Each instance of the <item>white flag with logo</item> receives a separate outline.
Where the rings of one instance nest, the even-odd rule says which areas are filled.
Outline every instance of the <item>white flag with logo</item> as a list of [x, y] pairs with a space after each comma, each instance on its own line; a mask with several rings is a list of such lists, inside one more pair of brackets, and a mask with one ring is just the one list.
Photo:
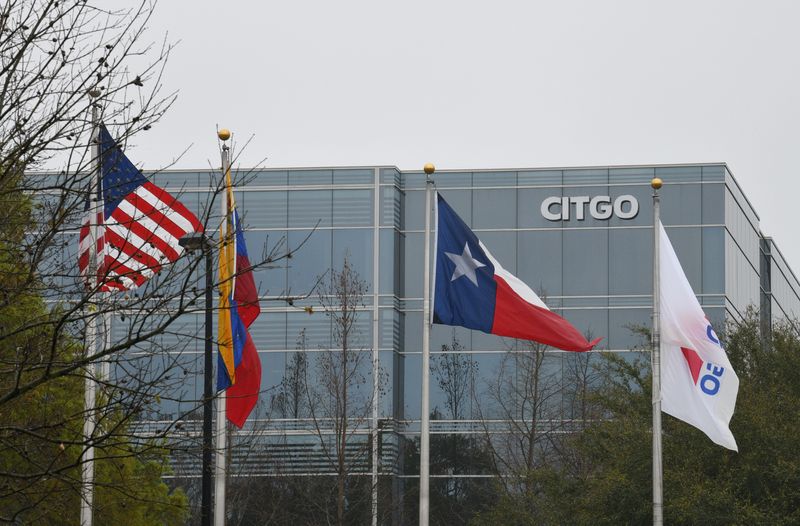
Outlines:
[[738, 451], [737, 445], [728, 425], [734, 411], [738, 391], [739, 381], [711, 325], [707, 319], [681, 267], [678, 259], [662, 225], [660, 225], [660, 303], [662, 376], [661, 385], [662, 410], [667, 413], [690, 424], [704, 432], [712, 441], [729, 449]]

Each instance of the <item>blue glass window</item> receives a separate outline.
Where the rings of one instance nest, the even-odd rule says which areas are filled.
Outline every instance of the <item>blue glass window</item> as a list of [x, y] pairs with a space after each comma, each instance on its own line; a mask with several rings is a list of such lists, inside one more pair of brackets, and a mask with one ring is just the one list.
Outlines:
[[663, 224], [668, 225], [699, 225], [701, 222], [702, 210], [702, 189], [700, 184], [665, 184], [661, 190], [661, 219]]
[[242, 223], [249, 228], [287, 228], [288, 205], [286, 192], [280, 191], [269, 192], [265, 191], [246, 191], [242, 193], [242, 200], [239, 204], [239, 209], [242, 216]]
[[516, 275], [547, 302], [546, 296], [562, 296], [562, 234], [561, 230], [549, 231], [519, 232], [518, 237], [519, 246], [518, 259], [518, 267]]
[[[425, 225], [425, 191], [406, 191], [403, 200], [404, 213], [403, 222], [403, 228], [406, 230], [423, 230]], [[443, 194], [447, 200], [446, 194]]]
[[517, 216], [515, 190], [509, 189], [491, 189], [477, 190], [472, 191], [473, 203], [473, 208], [472, 227], [476, 229], [487, 228], [515, 228]]
[[328, 185], [332, 184], [332, 170], [290, 170], [288, 174], [288, 182], [290, 186], [307, 185]]
[[512, 186], [517, 185], [517, 173], [514, 171], [506, 171], [484, 172], [473, 172], [473, 186], [478, 187]]
[[333, 184], [374, 184], [375, 175], [373, 169], [367, 169], [338, 169], [333, 171]]
[[380, 265], [379, 272], [380, 288], [379, 290], [381, 294], [400, 294], [400, 275], [401, 271], [400, 250], [400, 234], [393, 229], [384, 229], [380, 229]]
[[521, 186], [540, 186], [544, 185], [551, 186], [557, 186], [562, 184], [563, 178], [563, 171], [559, 170], [532, 170], [530, 171], [521, 171], [517, 173], [518, 184]]
[[[642, 301], [647, 307], [639, 308], [609, 309], [609, 330], [604, 347], [609, 349], [616, 350], [640, 348], [649, 348], [649, 341], [646, 336], [636, 330], [640, 328], [649, 330], [651, 326], [652, 306], [652, 297]], [[597, 336], [607, 336], [598, 334]]]
[[431, 177], [435, 182], [437, 189], [443, 189], [457, 187], [463, 188], [472, 186], [472, 172], [437, 172]]
[[701, 185], [702, 199], [702, 224], [724, 224], [725, 219], [724, 214], [725, 205], [724, 201], [725, 197], [725, 188], [723, 184], [712, 184], [706, 183]]
[[725, 234], [724, 227], [707, 227], [702, 229], [702, 290], [703, 294], [723, 294], [725, 291]]
[[258, 170], [250, 174], [250, 179], [248, 184], [254, 186], [286, 186], [288, 183], [288, 172], [284, 170]]
[[563, 295], [567, 296], [600, 295], [608, 295], [608, 230], [583, 229], [581, 230], [563, 230]]
[[277, 230], [279, 231], [249, 231], [245, 233], [250, 262], [257, 267], [253, 271], [255, 284], [260, 294], [274, 296], [282, 294], [286, 291], [287, 283], [287, 259], [282, 259], [269, 264], [264, 262], [265, 257], [272, 253], [275, 257], [285, 254], [287, 250], [287, 231]]
[[[368, 284], [369, 292], [373, 287], [372, 278], [373, 256], [373, 229], [345, 229], [333, 231], [333, 255], [332, 266], [340, 270], [346, 257], [360, 278]], [[365, 298], [365, 302], [371, 303], [371, 298]]]
[[670, 228], [665, 224], [667, 234], [678, 258], [685, 274], [696, 294], [702, 290], [702, 253], [701, 228]]
[[571, 185], [604, 184], [608, 184], [608, 169], [568, 169], [563, 171], [563, 183], [566, 185]]
[[632, 295], [646, 295], [652, 293], [652, 258], [653, 232], [651, 228], [642, 229], [617, 229], [609, 230], [609, 293], [613, 295], [623, 294]]
[[301, 349], [298, 345], [301, 331], [305, 331], [305, 348], [309, 351], [315, 351], [321, 349], [326, 349], [331, 347], [331, 325], [330, 318], [320, 311], [310, 315], [302, 311], [290, 312], [287, 315], [287, 344], [294, 348]]
[[404, 290], [403, 297], [412, 298], [421, 298], [423, 293], [423, 253], [424, 237], [422, 233], [407, 233], [402, 236], [404, 259]]
[[289, 232], [289, 246], [291, 250], [296, 251], [291, 259], [285, 261], [288, 268], [288, 287], [293, 295], [307, 294], [320, 276], [324, 275], [331, 268], [332, 232], [328, 230], [299, 230]]
[[374, 210], [372, 196], [373, 190], [333, 190], [333, 224], [336, 226], [368, 226], [373, 224]]
[[323, 227], [331, 225], [332, 207], [332, 192], [329, 190], [311, 190], [307, 191], [289, 191], [289, 224], [293, 227], [313, 227], [317, 225]]

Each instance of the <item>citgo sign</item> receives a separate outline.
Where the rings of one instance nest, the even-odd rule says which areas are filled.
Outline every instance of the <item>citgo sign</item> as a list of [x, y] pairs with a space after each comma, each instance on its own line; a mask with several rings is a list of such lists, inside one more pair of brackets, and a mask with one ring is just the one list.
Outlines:
[[546, 198], [541, 205], [541, 213], [544, 218], [550, 221], [585, 220], [587, 205], [589, 214], [592, 218], [599, 220], [606, 220], [614, 216], [623, 219], [633, 219], [639, 213], [639, 203], [633, 195], [621, 195], [613, 199], [609, 196], [566, 196], [562, 197], [556, 196]]

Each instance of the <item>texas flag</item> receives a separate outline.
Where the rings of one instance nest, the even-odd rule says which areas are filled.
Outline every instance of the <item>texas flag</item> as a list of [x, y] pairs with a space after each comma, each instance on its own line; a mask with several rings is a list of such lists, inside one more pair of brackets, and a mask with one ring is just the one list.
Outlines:
[[433, 323], [461, 326], [495, 335], [534, 341], [567, 351], [587, 351], [599, 342], [600, 338], [590, 342], [573, 326], [563, 318], [550, 311], [541, 299], [524, 283], [502, 267], [485, 246], [437, 192], [434, 305]]
[[690, 424], [704, 432], [713, 442], [732, 450], [738, 450], [736, 442], [729, 428], [729, 423], [734, 411], [738, 391], [739, 381], [711, 325], [708, 321], [683, 271], [663, 226], [659, 224], [660, 296], [661, 350], [662, 373], [661, 386], [662, 410], [667, 413]]

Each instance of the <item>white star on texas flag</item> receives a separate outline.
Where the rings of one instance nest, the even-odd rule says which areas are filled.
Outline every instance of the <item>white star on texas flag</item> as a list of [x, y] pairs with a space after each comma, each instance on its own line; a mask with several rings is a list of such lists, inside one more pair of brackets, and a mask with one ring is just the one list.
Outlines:
[[460, 277], [465, 276], [477, 287], [478, 285], [475, 270], [482, 267], [485, 267], [486, 265], [473, 258], [467, 242], [465, 244], [464, 250], [461, 255], [445, 252], [445, 254], [456, 266], [450, 281], [454, 281]]

